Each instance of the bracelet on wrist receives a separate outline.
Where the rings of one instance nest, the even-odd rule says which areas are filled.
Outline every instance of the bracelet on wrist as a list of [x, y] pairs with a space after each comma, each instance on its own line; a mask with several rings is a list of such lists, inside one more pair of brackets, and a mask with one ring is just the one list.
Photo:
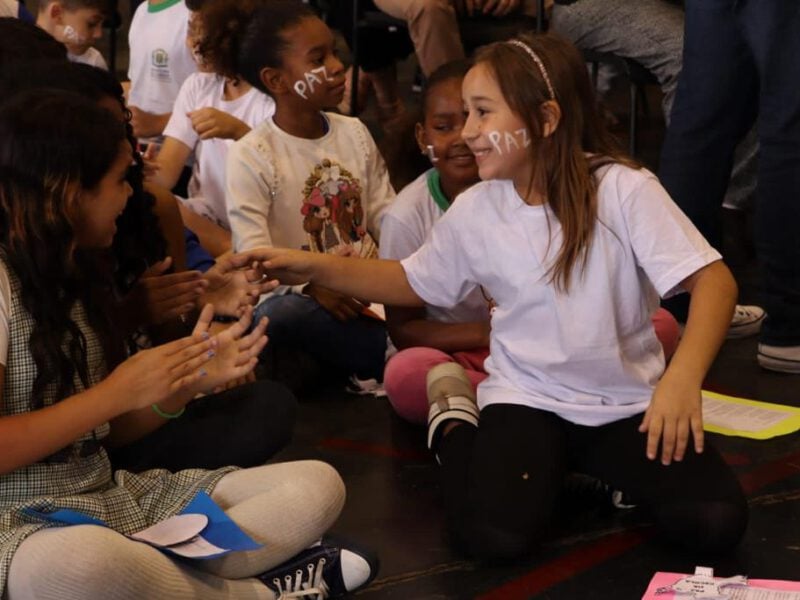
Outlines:
[[151, 405], [152, 410], [160, 417], [167, 419], [175, 419], [183, 415], [185, 411], [185, 406], [181, 408], [175, 413], [169, 413], [160, 408], [156, 403]]

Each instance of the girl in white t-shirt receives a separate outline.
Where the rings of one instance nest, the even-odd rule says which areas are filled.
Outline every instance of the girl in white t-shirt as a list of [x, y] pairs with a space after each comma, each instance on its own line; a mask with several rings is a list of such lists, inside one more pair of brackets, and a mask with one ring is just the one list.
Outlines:
[[[366, 126], [360, 120], [323, 111], [341, 102], [345, 79], [344, 67], [336, 55], [334, 35], [312, 10], [299, 0], [262, 1], [243, 25], [236, 70], [252, 85], [274, 97], [276, 112], [231, 147], [228, 154], [226, 202], [235, 251], [275, 245], [309, 249], [315, 252], [370, 258], [376, 257], [381, 218], [394, 197], [386, 166]], [[382, 378], [386, 342], [385, 323], [364, 314], [367, 303], [311, 283], [280, 289], [260, 304], [256, 314], [270, 317], [268, 332], [272, 347], [288, 346], [306, 353], [339, 374], [378, 379]]]
[[[333, 257], [286, 250], [263, 250], [267, 271], [287, 284], [301, 279], [388, 304], [453, 306], [478, 284], [495, 303], [491, 319], [490, 355], [484, 364], [489, 376], [478, 387], [477, 401], [461, 367], [451, 362], [429, 372], [429, 442], [442, 465], [445, 505], [454, 538], [477, 558], [506, 559], [520, 555], [541, 539], [552, 519], [566, 472], [572, 469], [600, 479], [652, 511], [662, 538], [698, 551], [728, 551], [741, 539], [747, 520], [747, 505], [737, 480], [716, 451], [704, 443], [700, 385], [725, 336], [736, 299], [736, 284], [721, 259], [677, 208], [654, 176], [622, 156], [602, 126], [581, 54], [561, 37], [532, 35], [482, 48], [465, 78], [462, 93], [468, 113], [462, 136], [476, 157], [482, 182], [463, 193], [434, 227], [429, 241], [404, 261], [346, 261]], [[651, 319], [661, 297], [684, 291], [691, 292], [691, 309], [683, 337], [667, 368]]]
[[229, 146], [274, 113], [274, 100], [246, 82], [236, 70], [236, 60], [242, 31], [231, 23], [244, 23], [254, 6], [235, 0], [204, 3], [198, 11], [190, 11], [187, 43], [192, 46], [200, 71], [191, 75], [183, 82], [168, 123], [164, 131], [164, 141], [156, 159], [153, 180], [170, 190], [175, 186], [190, 155], [194, 152], [192, 175], [188, 185], [188, 198], [182, 202], [182, 215], [187, 226], [197, 233], [203, 246], [216, 256], [230, 249], [230, 231], [225, 204], [225, 165]]
[[[416, 124], [415, 135], [419, 151], [429, 159], [433, 166], [402, 190], [383, 219], [380, 258], [402, 260], [411, 255], [428, 239], [435, 223], [442, 217], [459, 194], [479, 181], [478, 169], [472, 153], [461, 137], [465, 119], [461, 94], [462, 81], [470, 66], [469, 61], [454, 61], [439, 68], [429, 77], [422, 95], [422, 120]], [[457, 306], [450, 308], [428, 305], [423, 308], [386, 306], [387, 326], [393, 345], [399, 350], [387, 363], [384, 374], [384, 388], [393, 407], [400, 416], [413, 423], [425, 424], [428, 413], [426, 375], [429, 370], [442, 363], [456, 362], [462, 366], [471, 383], [476, 386], [487, 377], [484, 362], [489, 353], [489, 322], [491, 305], [482, 289], [477, 285]], [[667, 361], [674, 352], [679, 336], [677, 321], [666, 309], [659, 308], [653, 315], [653, 324]]]

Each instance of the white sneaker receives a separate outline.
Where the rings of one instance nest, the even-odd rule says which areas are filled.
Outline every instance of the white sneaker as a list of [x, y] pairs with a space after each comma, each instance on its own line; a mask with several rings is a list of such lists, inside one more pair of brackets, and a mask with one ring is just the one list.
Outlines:
[[735, 339], [747, 337], [755, 335], [759, 333], [766, 315], [765, 311], [761, 307], [752, 305], [740, 305], [736, 304], [734, 312], [728, 332], [726, 336], [727, 339]]
[[757, 357], [759, 365], [763, 368], [768, 370], [786, 373], [800, 374], [800, 346], [789, 346], [783, 347], [764, 344], [759, 344]]

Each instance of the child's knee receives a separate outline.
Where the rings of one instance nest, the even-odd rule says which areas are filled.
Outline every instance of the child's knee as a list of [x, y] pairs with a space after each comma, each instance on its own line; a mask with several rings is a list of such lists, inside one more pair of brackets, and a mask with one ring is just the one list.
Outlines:
[[488, 563], [500, 563], [512, 561], [524, 556], [541, 540], [540, 532], [525, 532], [513, 526], [494, 524], [488, 521], [476, 519], [454, 534], [471, 558]]
[[[9, 576], [9, 589], [11, 598], [52, 597], [65, 592], [80, 590], [80, 596], [88, 599], [108, 597], [109, 591], [123, 584], [118, 581], [119, 574], [137, 574], [139, 559], [135, 549], [153, 550], [129, 540], [111, 529], [89, 525], [44, 530], [36, 533], [25, 541], [15, 553]], [[124, 586], [135, 593], [137, 577], [125, 577]]]
[[428, 404], [426, 392], [426, 374], [434, 366], [443, 362], [452, 361], [451, 357], [441, 351], [430, 348], [420, 347], [403, 349], [390, 359], [385, 368], [383, 382], [389, 400], [397, 414], [402, 418], [412, 423], [423, 424], [427, 421], [428, 409]]
[[745, 532], [748, 520], [748, 507], [744, 498], [736, 499], [699, 502], [677, 502], [661, 507], [654, 512], [665, 538], [670, 543], [684, 547], [694, 552], [716, 554], [730, 552], [737, 546]]

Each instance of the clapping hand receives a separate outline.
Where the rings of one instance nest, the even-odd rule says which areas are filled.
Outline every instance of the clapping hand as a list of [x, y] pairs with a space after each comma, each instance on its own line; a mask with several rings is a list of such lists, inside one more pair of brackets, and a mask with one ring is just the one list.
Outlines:
[[[266, 346], [267, 340], [266, 332], [267, 319], [263, 317], [250, 333], [245, 335], [252, 322], [253, 308], [248, 305], [239, 320], [211, 338], [214, 343], [214, 356], [204, 365], [205, 375], [195, 382], [198, 393], [206, 393], [224, 388], [227, 383], [247, 376], [254, 368], [257, 363], [259, 353]], [[214, 314], [214, 306], [209, 304], [203, 308], [192, 335], [199, 336], [208, 334]]]
[[147, 324], [161, 324], [186, 314], [194, 309], [198, 300], [202, 296], [209, 284], [198, 271], [186, 271], [175, 273], [165, 273], [172, 266], [172, 259], [168, 257], [146, 270], [136, 283], [126, 299], [126, 303], [130, 308], [143, 311], [143, 322]]

